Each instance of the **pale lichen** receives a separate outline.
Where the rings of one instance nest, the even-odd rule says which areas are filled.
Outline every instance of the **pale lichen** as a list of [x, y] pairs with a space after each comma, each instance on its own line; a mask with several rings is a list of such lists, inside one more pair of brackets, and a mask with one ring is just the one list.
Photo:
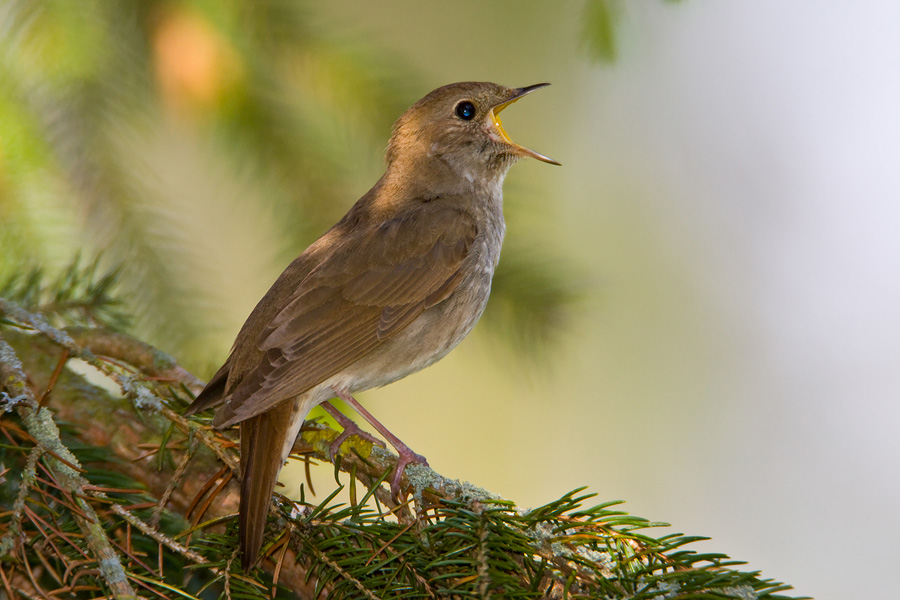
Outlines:
[[162, 351], [157, 349], [153, 349], [152, 354], [152, 365], [154, 370], [161, 371], [166, 371], [174, 368], [178, 366], [176, 359], [171, 355]]
[[5, 392], [0, 392], [0, 409], [4, 412], [11, 412], [15, 407], [17, 405], [21, 403], [26, 403], [30, 399], [24, 394], [13, 397]]
[[[443, 495], [453, 497], [465, 503], [504, 500], [500, 496], [466, 481], [444, 477], [426, 465], [418, 464], [411, 464], [406, 467], [405, 474], [414, 490], [413, 494], [417, 502], [421, 502], [423, 492], [429, 489], [439, 491]], [[379, 448], [383, 453], [388, 451]]]
[[143, 382], [132, 377], [121, 377], [118, 382], [124, 394], [133, 401], [136, 408], [141, 409], [149, 409], [155, 411], [159, 411], [163, 405], [162, 400], [149, 389]]

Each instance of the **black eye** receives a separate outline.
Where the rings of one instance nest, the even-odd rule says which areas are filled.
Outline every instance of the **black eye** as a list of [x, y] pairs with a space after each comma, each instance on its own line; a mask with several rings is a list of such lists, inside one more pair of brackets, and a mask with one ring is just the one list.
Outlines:
[[456, 105], [455, 112], [458, 117], [464, 120], [468, 121], [474, 118], [476, 110], [472, 102], [468, 101], [463, 101]]

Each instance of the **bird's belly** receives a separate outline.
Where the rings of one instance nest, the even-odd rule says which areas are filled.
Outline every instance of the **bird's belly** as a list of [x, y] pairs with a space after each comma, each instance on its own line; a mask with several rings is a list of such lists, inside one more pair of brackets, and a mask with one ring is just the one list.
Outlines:
[[441, 359], [465, 338], [479, 319], [486, 305], [490, 291], [490, 273], [480, 273], [463, 282], [449, 298], [425, 311], [414, 321], [395, 336], [387, 340], [375, 351], [352, 365], [339, 377], [347, 382], [347, 387], [353, 391], [360, 391], [389, 384], [426, 367]]

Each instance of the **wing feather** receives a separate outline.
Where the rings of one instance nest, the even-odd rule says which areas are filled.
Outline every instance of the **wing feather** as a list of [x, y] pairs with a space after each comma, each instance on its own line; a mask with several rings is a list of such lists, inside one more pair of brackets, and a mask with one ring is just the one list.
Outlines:
[[[473, 219], [466, 213], [438, 214], [432, 209], [419, 211], [403, 219], [394, 219], [335, 250], [307, 274], [257, 339], [261, 360], [230, 391], [226, 404], [217, 416], [215, 425], [223, 427], [265, 412], [284, 400], [302, 393], [345, 369], [413, 322], [423, 311], [448, 297], [462, 280], [462, 265], [477, 234]], [[450, 223], [449, 227], [437, 229], [434, 222]]]

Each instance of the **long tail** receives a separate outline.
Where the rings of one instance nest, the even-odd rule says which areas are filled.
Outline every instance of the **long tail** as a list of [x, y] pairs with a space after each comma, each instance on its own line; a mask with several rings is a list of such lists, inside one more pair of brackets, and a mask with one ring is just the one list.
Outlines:
[[302, 403], [295, 401], [287, 401], [260, 415], [241, 422], [241, 471], [242, 475], [239, 514], [240, 545], [242, 556], [242, 565], [245, 573], [256, 564], [263, 540], [263, 536], [272, 496], [278, 476], [309, 409], [301, 409]]

